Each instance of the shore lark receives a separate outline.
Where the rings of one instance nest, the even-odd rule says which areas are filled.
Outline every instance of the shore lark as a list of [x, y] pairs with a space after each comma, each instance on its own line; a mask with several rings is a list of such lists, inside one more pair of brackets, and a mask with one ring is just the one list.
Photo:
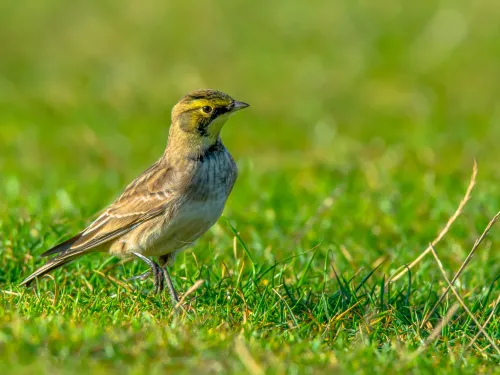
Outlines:
[[[161, 158], [131, 183], [114, 203], [87, 228], [72, 238], [43, 253], [43, 257], [54, 255], [47, 263], [25, 279], [20, 285], [29, 285], [34, 279], [68, 263], [83, 255], [95, 252], [107, 252], [120, 257], [135, 256], [148, 264], [152, 270], [138, 277], [143, 278], [152, 273], [156, 293], [162, 292], [166, 283], [174, 302], [179, 301], [166, 267], [173, 263], [176, 253], [188, 247], [213, 226], [220, 216], [237, 177], [237, 170], [234, 160], [221, 141], [220, 133], [224, 124], [233, 113], [250, 105], [235, 100], [225, 93], [209, 89], [193, 91], [181, 99], [172, 110], [172, 121], [165, 151]], [[158, 256], [159, 264], [148, 258]]]

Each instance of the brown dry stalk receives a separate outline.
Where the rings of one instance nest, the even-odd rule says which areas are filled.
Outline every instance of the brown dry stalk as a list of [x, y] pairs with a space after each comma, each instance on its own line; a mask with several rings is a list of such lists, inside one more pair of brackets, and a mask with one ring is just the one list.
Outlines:
[[180, 307], [184, 302], [187, 297], [202, 286], [204, 282], [204, 280], [197, 280], [182, 296], [175, 306], [174, 305], [174, 310]]
[[447, 325], [460, 306], [458, 303], [455, 303], [448, 311], [445, 316], [436, 326], [423, 345], [418, 349], [417, 354], [421, 353], [430, 346], [431, 343], [441, 335], [442, 329], [443, 327]]
[[[493, 306], [492, 310], [490, 314], [485, 322], [482, 327], [484, 330], [492, 318], [495, 314], [496, 309], [500, 303], [500, 295], [499, 295]], [[469, 344], [467, 348], [468, 349], [472, 346], [479, 336], [481, 332], [482, 331], [478, 332]]]
[[249, 374], [254, 375], [264, 375], [265, 373], [263, 369], [256, 361], [252, 356], [250, 352], [242, 338], [235, 339], [235, 351], [239, 358], [242, 363], [247, 370]]
[[412, 268], [422, 260], [431, 250], [431, 245], [434, 246], [444, 237], [454, 222], [462, 212], [466, 204], [471, 197], [471, 193], [475, 184], [478, 170], [477, 163], [478, 162], [474, 161], [473, 169], [471, 178], [468, 187], [464, 196], [460, 203], [455, 212], [449, 219], [445, 226], [438, 235], [426, 249], [411, 263], [407, 266], [404, 266], [404, 269], [398, 274], [396, 276], [390, 277], [386, 284], [386, 286], [390, 283], [396, 281], [403, 276]]
[[[489, 222], [485, 229], [479, 238], [475, 242], [472, 249], [459, 269], [451, 281], [452, 286], [454, 283], [462, 273], [465, 268], [468, 264], [472, 258], [477, 249], [489, 232], [493, 225], [497, 222], [500, 217], [500, 212], [498, 212]], [[439, 305], [444, 299], [448, 293], [450, 289], [449, 285], [443, 294], [434, 306], [429, 313], [427, 313], [420, 327], [422, 328], [435, 311]]]
[[108, 274], [106, 274], [99, 270], [94, 270], [92, 271], [103, 277], [124, 288], [130, 291], [131, 290], [133, 290], [130, 284], [125, 283], [120, 281], [113, 277]]
[[490, 337], [483, 327], [472, 313], [468, 308], [456, 290], [451, 283], [447, 276], [443, 266], [432, 244], [430, 246], [433, 255], [443, 276], [445, 279], [449, 287], [461, 305], [465, 310], [478, 327], [480, 331], [496, 351], [499, 356], [500, 354], [500, 348], [496, 344], [494, 340]]

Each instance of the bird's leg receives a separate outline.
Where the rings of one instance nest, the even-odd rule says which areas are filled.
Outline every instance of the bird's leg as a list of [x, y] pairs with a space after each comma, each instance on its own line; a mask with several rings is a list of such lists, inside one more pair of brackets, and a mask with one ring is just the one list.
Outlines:
[[172, 302], [174, 305], [175, 306], [179, 301], [177, 294], [175, 290], [167, 268], [162, 269], [164, 273], [164, 277], [167, 284], [172, 301]]
[[173, 254], [168, 254], [159, 257], [160, 264], [163, 269], [165, 281], [166, 281], [172, 301], [173, 305], [175, 306], [179, 301], [178, 296], [175, 290], [170, 276], [168, 271], [168, 267], [169, 263], [173, 260], [172, 255]]
[[[154, 280], [154, 285], [155, 289], [154, 293], [159, 294], [164, 288], [164, 282], [165, 278], [164, 273], [162, 269], [158, 264], [139, 253], [131, 253], [143, 261], [150, 266], [151, 270], [150, 272], [153, 274]], [[147, 272], [135, 278], [139, 278], [149, 273]]]

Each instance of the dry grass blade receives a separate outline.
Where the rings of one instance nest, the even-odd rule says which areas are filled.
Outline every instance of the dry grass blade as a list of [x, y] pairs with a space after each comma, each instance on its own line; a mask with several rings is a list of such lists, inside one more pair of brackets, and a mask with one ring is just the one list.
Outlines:
[[247, 370], [249, 374], [254, 375], [262, 375], [265, 373], [261, 366], [255, 361], [245, 344], [242, 338], [240, 338], [235, 341], [235, 349], [236, 353], [243, 364]]
[[130, 291], [134, 289], [128, 284], [120, 281], [115, 278], [114, 278], [108, 274], [106, 274], [98, 270], [94, 270], [93, 272], [94, 272], [101, 276], [126, 289]]
[[5, 294], [14, 296], [18, 296], [18, 297], [23, 295], [22, 293], [10, 291], [11, 290], [2, 290], [1, 292]]
[[[436, 238], [432, 241], [431, 245], [434, 246], [443, 238], [459, 215], [462, 213], [463, 209], [470, 198], [472, 190], [475, 185], [478, 169], [476, 160], [474, 161], [473, 169], [470, 181], [467, 189], [465, 194], [455, 212], [449, 219], [444, 228], [440, 232]], [[422, 260], [431, 250], [431, 246], [428, 246], [414, 261], [407, 266], [397, 275], [392, 277], [387, 281], [386, 286], [390, 283], [394, 282], [403, 276], [412, 268]]]
[[461, 305], [474, 322], [479, 328], [480, 332], [485, 336], [488, 341], [496, 351], [499, 356], [500, 354], [500, 348], [496, 344], [494, 340], [490, 337], [483, 327], [472, 313], [468, 308], [456, 290], [451, 283], [447, 276], [443, 266], [432, 244], [431, 245], [431, 251], [439, 267], [439, 268], [449, 287]]
[[[451, 281], [451, 285], [455, 284], [454, 283], [461, 274], [472, 258], [477, 249], [489, 232], [493, 225], [497, 222], [500, 217], [500, 212], [498, 212], [490, 221], [486, 227], [482, 234], [475, 242], [472, 249], [463, 263]], [[448, 287], [431, 310], [425, 317], [421, 325], [422, 328], [424, 325], [432, 315], [448, 293], [451, 287]]]
[[323, 333], [323, 336], [331, 327], [332, 323], [339, 320], [356, 307], [362, 302], [366, 299], [364, 298], [362, 298], [350, 307], [344, 311], [335, 316], [331, 318], [327, 324], [325, 329]]
[[[491, 320], [495, 314], [495, 312], [500, 303], [500, 294], [495, 302], [491, 312], [486, 321], [483, 325], [482, 327], [483, 329], [484, 330]], [[472, 346], [479, 336], [481, 332], [478, 332], [472, 340], [467, 347], [467, 349], [471, 348]]]
[[175, 306], [174, 309], [176, 309], [180, 307], [183, 304], [187, 297], [202, 286], [204, 282], [204, 280], [197, 280], [182, 296]]
[[443, 327], [447, 325], [460, 306], [458, 303], [455, 303], [448, 311], [444, 318], [439, 322], [429, 336], [423, 345], [417, 352], [417, 354], [420, 354], [427, 349], [434, 340], [441, 335], [442, 329]]

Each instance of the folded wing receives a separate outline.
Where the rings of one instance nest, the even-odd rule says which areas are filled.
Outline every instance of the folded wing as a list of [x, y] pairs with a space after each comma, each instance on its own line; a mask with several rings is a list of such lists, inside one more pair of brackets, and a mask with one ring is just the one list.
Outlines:
[[63, 265], [84, 254], [95, 251], [98, 247], [118, 238], [144, 223], [165, 213], [172, 201], [174, 195], [169, 187], [172, 187], [172, 170], [159, 161], [147, 170], [129, 185], [118, 199], [86, 229], [72, 238], [43, 253], [43, 257], [57, 254], [58, 255], [23, 281], [21, 285], [27, 284], [35, 278]]

